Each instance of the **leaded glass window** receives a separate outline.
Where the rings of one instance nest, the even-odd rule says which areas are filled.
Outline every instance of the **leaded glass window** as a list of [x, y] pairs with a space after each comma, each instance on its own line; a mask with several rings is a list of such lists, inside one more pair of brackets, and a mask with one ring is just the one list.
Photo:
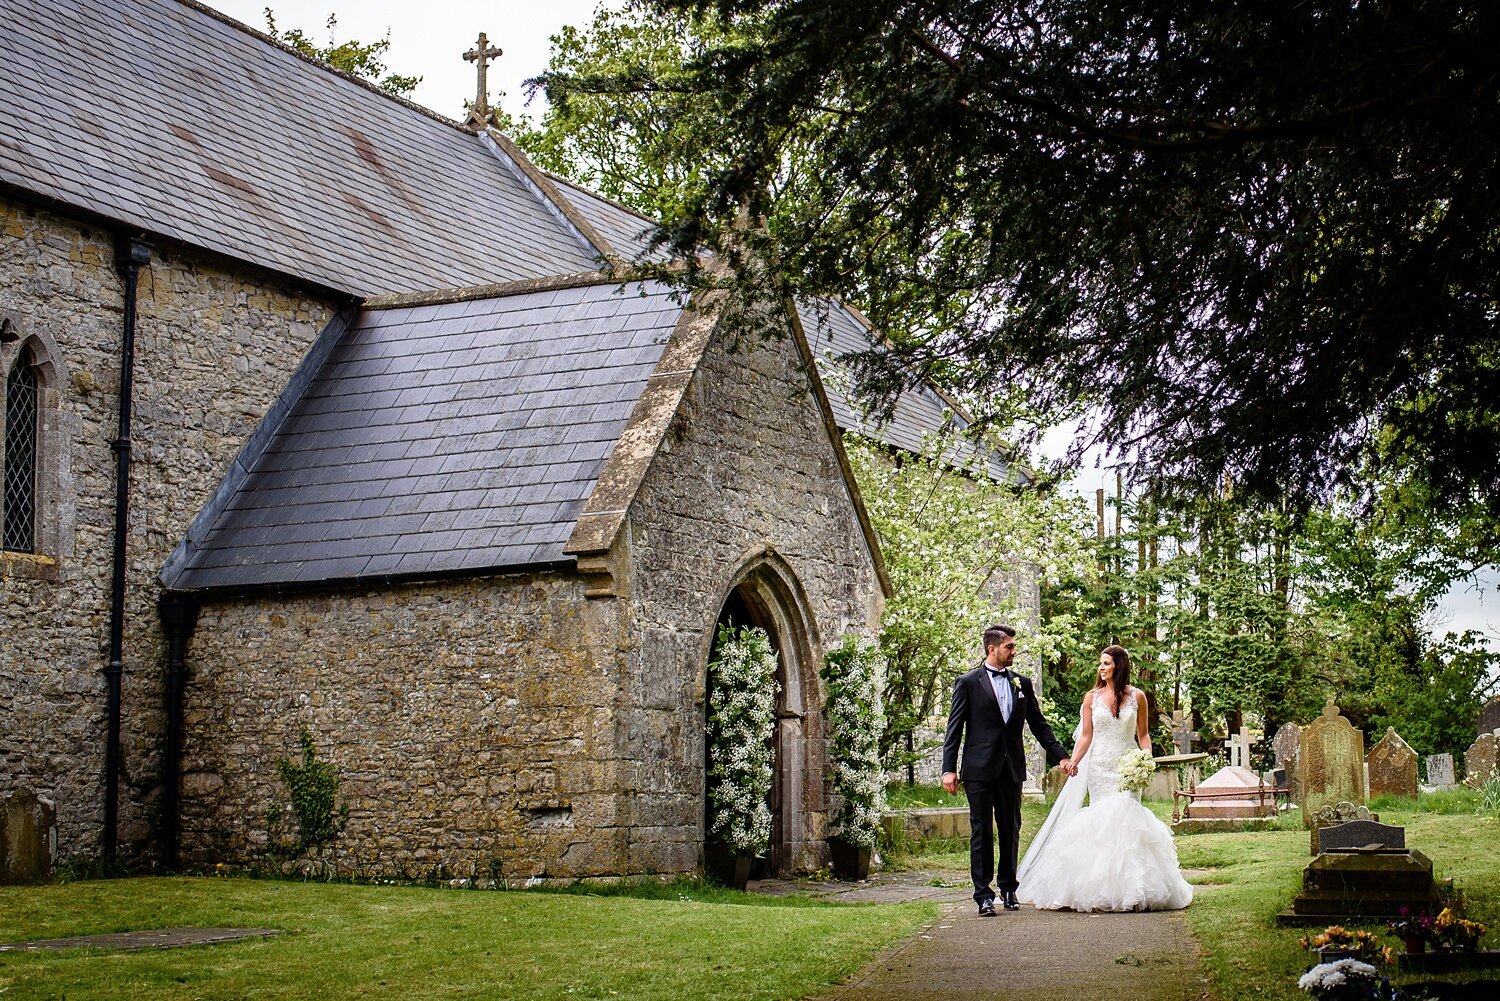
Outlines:
[[24, 356], [10, 373], [5, 386], [5, 425], [3, 459], [3, 490], [0, 494], [0, 502], [3, 506], [3, 532], [0, 537], [4, 550], [35, 552], [36, 478], [38, 427], [38, 381], [35, 369]]

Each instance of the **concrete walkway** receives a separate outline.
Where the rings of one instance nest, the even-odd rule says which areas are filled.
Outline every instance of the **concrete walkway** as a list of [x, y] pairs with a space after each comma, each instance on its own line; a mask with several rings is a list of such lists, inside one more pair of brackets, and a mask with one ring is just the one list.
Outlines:
[[272, 937], [280, 934], [279, 930], [236, 928], [169, 928], [0, 944], [0, 952], [28, 952], [88, 948], [131, 950], [213, 944], [252, 938]]
[[1090, 1001], [1094, 998], [1130, 1001], [1202, 1001], [1210, 995], [1183, 912], [1085, 914], [1024, 909], [984, 919], [977, 918], [966, 873], [920, 873], [881, 874], [866, 884], [796, 884], [769, 880], [752, 887], [753, 891], [778, 894], [797, 892], [833, 899], [864, 902], [935, 900], [943, 906], [937, 919], [917, 935], [878, 958], [853, 978], [821, 996], [818, 1001], [996, 1001], [1006, 999]]

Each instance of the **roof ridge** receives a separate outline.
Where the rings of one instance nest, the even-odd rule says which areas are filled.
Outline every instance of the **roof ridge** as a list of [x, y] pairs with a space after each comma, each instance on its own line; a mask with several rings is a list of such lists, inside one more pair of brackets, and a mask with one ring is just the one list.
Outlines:
[[359, 304], [362, 309], [375, 310], [405, 307], [436, 305], [484, 299], [501, 298], [514, 295], [646, 280], [648, 275], [600, 270], [462, 287], [373, 296], [365, 299]]
[[594, 190], [587, 186], [554, 171], [539, 167], [537, 168], [549, 177], [611, 206], [655, 225], [660, 225], [660, 220], [654, 218], [641, 211]]
[[296, 57], [318, 68], [349, 81], [383, 97], [460, 131], [473, 135], [474, 131], [463, 123], [416, 102], [385, 90], [374, 82], [341, 69], [324, 60], [306, 54], [278, 39], [210, 6], [197, 0], [174, 0], [178, 4], [207, 15], [237, 30]]
[[622, 262], [614, 247], [562, 192], [558, 190], [548, 177], [512, 139], [499, 129], [489, 125], [479, 135], [493, 143], [495, 149], [514, 171], [518, 172], [522, 181], [566, 226], [575, 230], [575, 235], [609, 266], [618, 267]]

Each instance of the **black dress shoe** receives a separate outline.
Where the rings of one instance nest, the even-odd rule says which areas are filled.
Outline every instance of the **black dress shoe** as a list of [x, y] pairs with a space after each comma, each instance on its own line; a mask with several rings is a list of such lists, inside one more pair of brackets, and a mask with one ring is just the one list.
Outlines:
[[997, 913], [995, 909], [993, 900], [985, 900], [979, 904], [978, 911], [978, 916], [983, 917], [994, 917]]
[[1001, 895], [1004, 909], [1009, 910], [1020, 910], [1020, 904], [1014, 891], [1008, 890], [1004, 890]]

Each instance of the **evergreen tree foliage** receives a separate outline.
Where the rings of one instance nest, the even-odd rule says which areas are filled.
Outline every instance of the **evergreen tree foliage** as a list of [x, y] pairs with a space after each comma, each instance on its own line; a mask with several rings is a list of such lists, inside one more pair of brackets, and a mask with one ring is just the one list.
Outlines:
[[383, 58], [391, 43], [389, 35], [376, 42], [367, 44], [351, 39], [341, 43], [336, 41], [337, 15], [330, 14], [325, 24], [328, 32], [328, 42], [323, 45], [317, 44], [301, 27], [279, 31], [272, 8], [264, 9], [268, 35], [308, 57], [319, 59], [346, 73], [375, 82], [384, 91], [398, 97], [407, 97], [422, 82], [420, 77], [388, 73]]

